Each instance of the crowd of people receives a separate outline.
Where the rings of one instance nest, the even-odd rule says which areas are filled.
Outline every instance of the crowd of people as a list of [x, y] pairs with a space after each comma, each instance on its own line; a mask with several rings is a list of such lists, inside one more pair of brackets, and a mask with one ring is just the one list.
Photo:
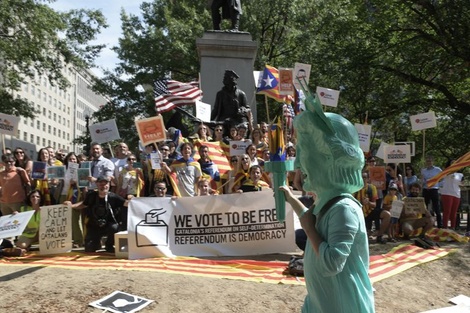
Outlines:
[[[101, 249], [100, 242], [102, 236], [107, 236], [108, 240], [105, 245], [106, 251], [114, 251], [113, 233], [127, 228], [127, 203], [133, 197], [188, 197], [260, 191], [272, 187], [272, 177], [264, 168], [264, 164], [270, 157], [268, 123], [260, 123], [257, 128], [247, 127], [243, 124], [226, 129], [225, 125], [217, 124], [212, 128], [202, 122], [190, 136], [148, 145], [142, 151], [131, 149], [123, 141], [113, 146], [113, 152], [97, 143], [91, 143], [89, 156], [46, 147], [39, 150], [37, 160], [51, 166], [64, 166], [68, 168], [70, 163], [91, 163], [88, 187], [80, 187], [73, 178], [57, 179], [32, 179], [33, 162], [22, 148], [5, 149], [2, 156], [3, 170], [0, 175], [1, 215], [36, 210], [23, 235], [17, 239], [16, 246], [27, 251], [38, 239], [39, 219], [38, 209], [41, 205], [62, 204], [72, 204], [72, 238], [75, 247], [84, 246], [87, 253]], [[375, 234], [377, 243], [393, 242], [400, 238], [407, 238], [417, 229], [422, 229], [421, 237], [433, 226], [455, 228], [460, 195], [459, 187], [464, 177], [459, 173], [451, 174], [436, 186], [428, 187], [425, 182], [442, 170], [434, 165], [432, 157], [428, 158], [419, 178], [410, 164], [406, 164], [406, 174], [402, 175], [400, 168], [392, 163], [386, 165], [386, 178], [382, 189], [370, 183], [369, 168], [377, 166], [375, 157], [369, 157], [362, 173], [364, 185], [354, 196], [361, 203], [370, 241]], [[423, 208], [422, 214], [407, 217], [403, 211], [401, 218], [392, 218], [390, 213], [393, 201], [423, 195], [426, 204], [431, 203], [430, 210]], [[208, 146], [207, 142], [215, 142], [225, 149], [230, 171], [220, 172]], [[286, 173], [286, 181], [291, 188], [302, 191], [301, 170]], [[232, 140], [246, 141], [246, 153], [230, 156], [228, 146]], [[289, 136], [285, 147], [287, 159], [295, 160], [295, 139]], [[159, 166], [152, 165], [151, 154], [159, 154]]]

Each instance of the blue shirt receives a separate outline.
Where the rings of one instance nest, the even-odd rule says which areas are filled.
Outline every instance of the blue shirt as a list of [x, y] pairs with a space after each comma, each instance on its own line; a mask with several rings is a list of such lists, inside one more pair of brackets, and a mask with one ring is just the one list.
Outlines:
[[302, 309], [302, 313], [375, 313], [372, 284], [368, 275], [369, 265], [369, 253], [368, 240], [365, 222], [360, 204], [355, 200], [349, 197], [334, 204], [317, 222], [316, 227], [319, 234], [324, 240], [320, 245], [318, 256], [314, 250], [311, 243], [307, 242], [304, 258], [304, 273], [308, 292]]
[[429, 188], [427, 186], [427, 180], [428, 180], [440, 173], [442, 171], [441, 168], [434, 166], [433, 166], [429, 168], [425, 168], [421, 169], [421, 176], [423, 184], [423, 189], [439, 189], [440, 183], [434, 185], [433, 187]]

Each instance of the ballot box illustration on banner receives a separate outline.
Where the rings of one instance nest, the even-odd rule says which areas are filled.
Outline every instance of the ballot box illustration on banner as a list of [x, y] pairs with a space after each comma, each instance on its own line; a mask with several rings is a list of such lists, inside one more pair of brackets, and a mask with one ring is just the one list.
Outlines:
[[136, 231], [135, 229], [137, 247], [150, 246], [168, 246], [168, 232], [169, 232], [167, 223], [159, 217], [167, 212], [161, 208], [159, 209], [153, 209], [145, 214], [145, 220], [140, 221], [136, 226]]

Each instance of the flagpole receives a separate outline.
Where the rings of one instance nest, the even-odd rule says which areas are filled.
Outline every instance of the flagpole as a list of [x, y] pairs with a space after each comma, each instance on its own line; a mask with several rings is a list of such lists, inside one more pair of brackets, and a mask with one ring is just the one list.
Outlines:
[[423, 148], [422, 146], [423, 152], [423, 162], [425, 159], [425, 128], [423, 131]]
[[267, 97], [268, 96], [264, 95], [265, 100], [265, 104], [267, 116], [267, 121], [269, 122], [270, 120], [268, 106], [268, 102]]

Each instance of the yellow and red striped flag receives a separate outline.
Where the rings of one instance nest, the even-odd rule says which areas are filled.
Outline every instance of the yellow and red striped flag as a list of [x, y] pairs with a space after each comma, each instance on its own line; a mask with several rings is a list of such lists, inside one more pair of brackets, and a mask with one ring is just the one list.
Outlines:
[[434, 186], [436, 184], [444, 177], [455, 172], [464, 167], [470, 166], [470, 151], [458, 159], [452, 164], [441, 172], [428, 180], [427, 182], [427, 186], [430, 187]]
[[220, 175], [222, 179], [226, 179], [228, 173], [231, 169], [229, 158], [229, 150], [230, 150], [229, 146], [221, 142], [204, 142], [199, 140], [193, 141], [195, 147], [196, 152], [193, 158], [197, 161], [200, 157], [198, 151], [200, 146], [203, 145], [207, 146], [209, 150], [209, 156], [213, 163], [217, 165]]

